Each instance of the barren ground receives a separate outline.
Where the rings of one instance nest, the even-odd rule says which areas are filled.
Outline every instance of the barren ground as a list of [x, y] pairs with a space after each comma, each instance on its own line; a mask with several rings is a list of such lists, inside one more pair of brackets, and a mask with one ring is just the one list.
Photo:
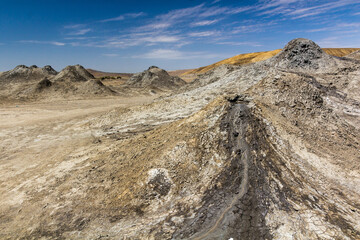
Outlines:
[[45, 178], [38, 178], [50, 172], [56, 175], [60, 175], [71, 169], [77, 162], [69, 162], [63, 161], [65, 156], [70, 153], [85, 147], [95, 139], [88, 124], [94, 117], [98, 116], [111, 109], [139, 105], [151, 102], [153, 97], [137, 97], [135, 98], [109, 98], [89, 100], [76, 100], [44, 103], [8, 104], [0, 105], [0, 193], [2, 200], [0, 207], [1, 213], [10, 206], [15, 206], [23, 202], [26, 194], [21, 189], [27, 185], [37, 188], [37, 185], [31, 185], [38, 181], [45, 181]]

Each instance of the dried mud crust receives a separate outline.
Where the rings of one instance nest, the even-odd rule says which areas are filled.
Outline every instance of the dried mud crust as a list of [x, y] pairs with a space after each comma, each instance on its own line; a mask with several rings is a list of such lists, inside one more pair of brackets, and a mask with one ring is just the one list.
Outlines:
[[[223, 143], [227, 148], [230, 163], [218, 177], [214, 186], [205, 193], [202, 206], [196, 213], [195, 217], [186, 220], [183, 226], [174, 233], [173, 239], [286, 239], [286, 235], [290, 233], [293, 237], [315, 239], [359, 239], [360, 233], [355, 227], [354, 219], [359, 218], [359, 205], [350, 200], [340, 188], [332, 189], [327, 189], [327, 179], [306, 163], [286, 141], [279, 136], [273, 125], [268, 122], [260, 109], [256, 107], [248, 108], [246, 104], [237, 102], [232, 104], [229, 108], [222, 122], [222, 128], [228, 133], [228, 141]], [[328, 195], [322, 195], [323, 192], [332, 193], [335, 199], [330, 199]], [[246, 182], [246, 190], [242, 193], [242, 186]], [[319, 174], [318, 179], [313, 178], [313, 174]], [[245, 159], [245, 153], [250, 153]]]

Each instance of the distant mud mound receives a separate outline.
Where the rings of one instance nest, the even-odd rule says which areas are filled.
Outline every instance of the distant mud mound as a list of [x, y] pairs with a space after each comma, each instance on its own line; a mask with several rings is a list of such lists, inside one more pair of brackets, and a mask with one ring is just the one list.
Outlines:
[[5, 83], [16, 83], [21, 82], [38, 81], [42, 79], [47, 78], [53, 77], [58, 73], [50, 66], [46, 66], [42, 68], [39, 68], [35, 65], [28, 67], [24, 65], [18, 65], [18, 66], [11, 70], [0, 74], [0, 82]]
[[86, 81], [90, 79], [94, 79], [96, 78], [83, 67], [84, 66], [79, 65], [75, 65], [73, 66], [68, 66], [61, 71], [55, 78], [54, 80], [56, 81], [58, 80], [65, 81], [78, 82], [82, 81]]
[[51, 75], [56, 75], [59, 73], [53, 69], [50, 65], [47, 65], [43, 67], [42, 70], [44, 72]]
[[151, 66], [146, 70], [131, 77], [126, 83], [127, 86], [136, 87], [144, 87], [157, 88], [166, 90], [167, 89], [175, 89], [186, 84], [186, 82], [180, 78], [175, 76], [170, 76], [166, 71], [155, 66]]
[[39, 91], [43, 91], [43, 90], [48, 88], [52, 86], [52, 82], [49, 79], [45, 78], [39, 82], [36, 87], [36, 90]]
[[49, 65], [39, 68], [35, 65], [28, 67], [24, 65], [20, 65], [12, 70], [0, 74], [0, 82], [7, 86], [0, 90], [0, 95], [3, 99], [14, 100], [14, 99], [29, 100], [45, 99], [49, 100], [53, 99], [70, 98], [84, 98], [96, 96], [102, 96], [115, 95], [116, 92], [107, 87], [99, 80], [95, 80], [94, 76], [87, 71], [86, 69], [79, 65], [72, 66], [68, 66], [58, 73]]
[[240, 66], [225, 64], [223, 65], [221, 65], [205, 73], [198, 76], [190, 85], [192, 87], [199, 87], [207, 85], [217, 81], [224, 76], [229, 73], [234, 71], [235, 70], [240, 68]]
[[110, 95], [114, 95], [117, 93], [102, 84], [100, 80], [91, 79], [86, 81], [80, 82], [55, 81], [51, 84], [51, 87], [47, 88], [48, 94], [49, 97], [53, 96], [62, 97], [87, 97], [104, 95], [105, 96]]
[[357, 59], [355, 60], [360, 60], [360, 50], [355, 52], [354, 52], [346, 56], [348, 58]]
[[38, 89], [42, 90], [43, 95], [47, 94], [48, 97], [52, 96], [63, 97], [69, 97], [84, 96], [90, 97], [96, 95], [112, 95], [116, 93], [107, 87], [99, 80], [95, 80], [94, 76], [87, 71], [83, 66], [79, 65], [75, 65], [73, 66], [68, 66], [61, 71], [53, 78], [52, 82], [46, 79], [45, 79], [38, 83]]
[[289, 70], [302, 71], [309, 71], [320, 72], [337, 67], [337, 62], [335, 57], [329, 55], [324, 52], [317, 44], [310, 40], [301, 38], [290, 41], [280, 53], [272, 58], [270, 60], [274, 66], [280, 68]]

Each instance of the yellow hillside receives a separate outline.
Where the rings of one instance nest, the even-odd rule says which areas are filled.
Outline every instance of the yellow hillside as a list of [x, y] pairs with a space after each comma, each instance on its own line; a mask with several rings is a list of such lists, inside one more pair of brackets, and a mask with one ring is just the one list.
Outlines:
[[218, 66], [225, 64], [240, 65], [257, 62], [260, 61], [265, 60], [273, 56], [274, 56], [282, 50], [280, 49], [277, 50], [262, 52], [249, 53], [237, 55], [233, 57], [223, 60], [207, 66], [191, 70], [181, 75], [194, 74], [199, 74], [204, 73]]
[[[252, 63], [265, 60], [270, 58], [274, 56], [279, 53], [282, 49], [277, 49], [277, 50], [261, 52], [249, 53], [237, 55], [233, 57], [217, 62], [213, 64], [188, 71], [182, 74], [182, 76], [187, 75], [195, 75], [204, 73], [216, 67], [224, 64], [241, 65]], [[323, 50], [328, 54], [333, 56], [342, 57], [347, 55], [360, 49], [358, 48], [324, 48]]]
[[339, 57], [343, 57], [356, 51], [360, 49], [358, 48], [323, 48], [323, 49], [327, 54]]

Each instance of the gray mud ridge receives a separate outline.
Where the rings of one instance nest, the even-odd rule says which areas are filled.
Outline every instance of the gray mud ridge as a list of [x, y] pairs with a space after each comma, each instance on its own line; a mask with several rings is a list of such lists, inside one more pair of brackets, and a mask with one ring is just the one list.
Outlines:
[[196, 217], [186, 222], [183, 228], [174, 233], [173, 239], [228, 239], [232, 238], [237, 239], [272, 239], [271, 235], [268, 228], [265, 223], [265, 217], [268, 198], [270, 192], [269, 187], [266, 182], [260, 179], [265, 179], [265, 171], [254, 162], [255, 157], [251, 155], [251, 150], [255, 150], [259, 145], [248, 143], [249, 135], [250, 122], [256, 120], [253, 114], [248, 101], [239, 100], [237, 96], [229, 101], [233, 102], [226, 111], [227, 113], [224, 117], [221, 124], [221, 128], [227, 132], [227, 141], [223, 143], [228, 152], [230, 164], [227, 168], [216, 180], [222, 187], [216, 187], [207, 191], [203, 199], [203, 206], [197, 213]]

